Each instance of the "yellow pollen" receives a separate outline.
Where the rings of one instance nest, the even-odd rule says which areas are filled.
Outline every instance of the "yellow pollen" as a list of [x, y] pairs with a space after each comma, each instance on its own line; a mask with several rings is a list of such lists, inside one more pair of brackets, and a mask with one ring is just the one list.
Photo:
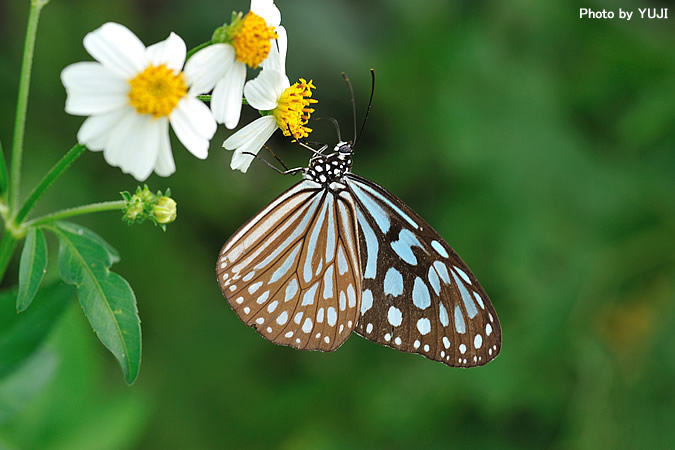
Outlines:
[[308, 82], [302, 78], [300, 80], [285, 90], [281, 95], [278, 101], [278, 105], [272, 112], [278, 126], [283, 132], [285, 136], [292, 136], [295, 140], [307, 137], [313, 130], [305, 126], [308, 122], [311, 115], [315, 110], [309, 106], [317, 102], [317, 100], [311, 98], [312, 94], [311, 89], [316, 89], [311, 80]]
[[129, 94], [129, 99], [132, 106], [134, 106], [139, 114], [151, 114], [156, 118], [167, 116], [171, 113], [181, 98], [185, 96], [187, 92], [187, 85], [181, 71], [177, 74], [163, 64], [158, 66], [149, 65], [144, 71], [140, 73], [133, 79], [128, 81], [131, 87]]
[[270, 40], [278, 37], [273, 27], [269, 27], [263, 18], [250, 11], [241, 21], [231, 38], [232, 45], [234, 46], [237, 60], [246, 64], [250, 67], [255, 69], [266, 59], [269, 53], [271, 46]]

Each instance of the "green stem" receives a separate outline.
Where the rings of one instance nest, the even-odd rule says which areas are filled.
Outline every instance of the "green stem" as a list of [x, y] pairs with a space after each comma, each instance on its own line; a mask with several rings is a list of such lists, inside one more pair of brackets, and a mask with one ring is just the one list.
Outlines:
[[21, 224], [26, 216], [44, 193], [58, 178], [87, 148], [83, 145], [76, 143], [64, 156], [45, 176], [37, 186], [33, 190], [17, 214], [14, 219], [14, 224]]
[[17, 237], [9, 230], [5, 229], [2, 236], [0, 243], [0, 282], [4, 277], [5, 273], [15, 249], [18, 241]]
[[202, 49], [211, 45], [212, 45], [213, 41], [210, 40], [201, 44], [187, 52], [186, 59], [186, 61], [198, 51]]
[[18, 203], [21, 164], [22, 158], [28, 98], [30, 85], [31, 73], [39, 16], [43, 6], [48, 2], [46, 1], [32, 0], [27, 26], [24, 50], [20, 75], [17, 104], [11, 160], [10, 182], [8, 196], [8, 205], [11, 212]]
[[123, 200], [100, 202], [66, 209], [54, 212], [44, 216], [39, 217], [25, 223], [24, 226], [26, 228], [43, 225], [58, 220], [70, 217], [92, 213], [105, 211], [122, 210], [126, 206], [126, 202]]
[[3, 147], [0, 141], [0, 202], [4, 206], [6, 202], [7, 184], [7, 171]]

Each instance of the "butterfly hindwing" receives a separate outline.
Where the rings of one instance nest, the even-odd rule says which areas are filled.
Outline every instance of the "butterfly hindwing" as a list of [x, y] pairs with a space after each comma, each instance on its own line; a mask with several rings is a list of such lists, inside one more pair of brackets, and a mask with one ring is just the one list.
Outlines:
[[487, 295], [467, 266], [448, 244], [421, 218], [401, 201], [377, 184], [350, 173], [345, 175], [347, 185], [355, 199], [360, 235], [362, 274], [362, 287], [361, 316], [356, 328], [357, 333], [372, 341], [403, 351], [417, 353], [450, 366], [471, 367], [485, 364], [496, 357], [501, 347], [501, 328], [493, 307]]
[[217, 270], [219, 284], [224, 295], [241, 320], [272, 342], [300, 349], [330, 351], [337, 349], [351, 333], [357, 323], [360, 306], [361, 283], [357, 225], [353, 202], [346, 190], [339, 194], [311, 180], [303, 180], [282, 194], [237, 231], [225, 244], [220, 252]]

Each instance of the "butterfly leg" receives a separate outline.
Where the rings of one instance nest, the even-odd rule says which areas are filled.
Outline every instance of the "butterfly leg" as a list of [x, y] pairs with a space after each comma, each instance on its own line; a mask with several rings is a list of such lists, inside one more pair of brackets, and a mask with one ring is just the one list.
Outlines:
[[[253, 156], [263, 162], [269, 167], [274, 170], [278, 173], [284, 175], [294, 175], [303, 171], [305, 169], [301, 167], [290, 169], [282, 170], [272, 164], [257, 154], [249, 152], [242, 152], [242, 154], [249, 155]], [[284, 164], [284, 168], [286, 167]]]

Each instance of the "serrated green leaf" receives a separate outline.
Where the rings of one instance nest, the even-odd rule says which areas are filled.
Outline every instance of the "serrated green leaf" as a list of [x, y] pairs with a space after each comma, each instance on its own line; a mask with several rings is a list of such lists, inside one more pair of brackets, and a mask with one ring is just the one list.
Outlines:
[[21, 255], [19, 271], [19, 288], [16, 303], [17, 312], [23, 312], [31, 303], [39, 288], [46, 271], [47, 263], [47, 244], [43, 232], [36, 228], [31, 228], [27, 234], [23, 250]]
[[13, 289], [0, 293], [0, 378], [13, 371], [35, 351], [61, 316], [75, 292], [73, 287], [60, 283], [43, 286], [36, 295], [31, 308], [20, 314], [16, 313], [15, 304], [17, 290]]
[[131, 384], [137, 377], [141, 359], [141, 331], [135, 296], [129, 284], [119, 275], [108, 270], [112, 263], [117, 260], [117, 253], [99, 236], [81, 226], [69, 223], [58, 222], [48, 228], [59, 237], [60, 245], [58, 263], [60, 276], [67, 283], [77, 286], [79, 300], [86, 316], [100, 340], [116, 357], [123, 371], [127, 383]]
[[100, 236], [91, 230], [77, 224], [65, 221], [59, 221], [57, 224], [58, 228], [62, 229], [65, 231], [82, 236], [87, 239], [95, 242], [106, 251], [110, 259], [110, 263], [106, 268], [120, 260], [119, 252]]

